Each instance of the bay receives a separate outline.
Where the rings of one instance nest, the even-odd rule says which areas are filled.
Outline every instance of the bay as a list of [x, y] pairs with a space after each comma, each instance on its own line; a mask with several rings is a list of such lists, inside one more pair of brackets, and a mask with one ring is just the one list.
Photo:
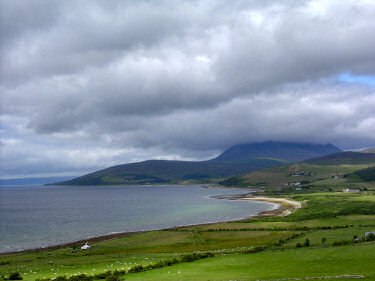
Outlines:
[[115, 233], [168, 228], [169, 227], [239, 219], [252, 216], [260, 212], [274, 208], [273, 204], [251, 201], [242, 201], [215, 199], [210, 197], [214, 195], [235, 194], [245, 193], [245, 191], [236, 189], [203, 188], [199, 185], [135, 186], [66, 187], [58, 186], [0, 187], [0, 252], [6, 252], [43, 247], [71, 242], [97, 236]]

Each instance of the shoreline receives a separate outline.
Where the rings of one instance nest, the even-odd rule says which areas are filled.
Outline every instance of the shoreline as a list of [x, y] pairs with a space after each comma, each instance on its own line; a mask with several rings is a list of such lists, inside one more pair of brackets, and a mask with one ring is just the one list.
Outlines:
[[230, 200], [247, 200], [271, 203], [275, 208], [260, 212], [255, 215], [246, 218], [229, 220], [212, 222], [202, 223], [200, 224], [184, 225], [158, 229], [146, 230], [127, 232], [122, 232], [103, 235], [88, 238], [60, 244], [42, 247], [0, 253], [0, 256], [44, 251], [53, 250], [75, 246], [81, 246], [87, 242], [92, 244], [106, 241], [114, 239], [152, 231], [158, 231], [177, 230], [192, 227], [211, 225], [219, 223], [241, 221], [273, 216], [288, 216], [292, 211], [302, 207], [301, 203], [284, 198], [258, 197], [255, 196], [251, 193], [244, 193], [246, 194], [222, 195], [217, 195], [211, 196], [212, 198]]
[[302, 204], [299, 202], [284, 198], [277, 198], [261, 196], [254, 196], [254, 193], [251, 192], [243, 194], [237, 195], [239, 194], [231, 195], [217, 195], [212, 197], [217, 199], [236, 200], [249, 200], [253, 201], [266, 202], [274, 204], [279, 206], [277, 208], [261, 212], [254, 216], [245, 219], [252, 219], [271, 216], [286, 216], [290, 214], [294, 211], [302, 207]]

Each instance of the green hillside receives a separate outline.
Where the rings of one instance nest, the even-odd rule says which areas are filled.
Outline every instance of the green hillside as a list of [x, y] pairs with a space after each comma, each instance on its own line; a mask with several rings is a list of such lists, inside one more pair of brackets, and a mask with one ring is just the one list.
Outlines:
[[151, 160], [142, 162], [119, 165], [98, 171], [67, 181], [54, 183], [60, 185], [121, 185], [126, 184], [130, 185], [141, 184], [206, 183], [217, 182], [224, 178], [235, 176], [270, 167], [287, 164], [302, 159], [307, 159], [314, 156], [320, 156], [335, 152], [342, 151], [333, 145], [302, 144], [279, 142], [265, 142], [260, 143], [237, 145], [225, 151], [216, 158], [206, 161], [195, 162], [193, 161], [179, 161]]
[[347, 151], [349, 152], [344, 152], [331, 154], [316, 158], [310, 159], [304, 162], [312, 164], [325, 165], [342, 165], [347, 164], [349, 165], [354, 164], [352, 165], [361, 164], [370, 164], [375, 162], [375, 154], [373, 153], [366, 153]]
[[358, 170], [352, 174], [358, 177], [362, 180], [367, 182], [371, 181], [375, 181], [375, 167], [370, 167], [372, 168], [362, 169], [364, 170]]
[[368, 148], [370, 149], [366, 149], [359, 152], [366, 153], [375, 153], [375, 148]]
[[66, 185], [108, 185], [131, 184], [161, 184], [191, 182], [199, 183], [203, 182], [206, 183], [213, 179], [225, 178], [233, 175], [246, 173], [251, 171], [286, 163], [282, 160], [272, 159], [265, 159], [252, 159], [248, 161], [243, 161], [228, 163], [218, 163], [205, 161], [201, 162], [176, 161], [156, 160], [121, 165], [112, 167], [102, 170], [68, 181], [56, 183]]
[[292, 190], [308, 191], [341, 190], [345, 188], [350, 188], [371, 189], [375, 187], [375, 184], [370, 181], [374, 179], [375, 163], [375, 154], [370, 154], [351, 152], [343, 152], [309, 160], [303, 163], [299, 163], [274, 167], [262, 170], [256, 171], [243, 175], [230, 178], [220, 183], [226, 186], [230, 186], [251, 187], [261, 189], [267, 192], [279, 191], [280, 192], [288, 192]]

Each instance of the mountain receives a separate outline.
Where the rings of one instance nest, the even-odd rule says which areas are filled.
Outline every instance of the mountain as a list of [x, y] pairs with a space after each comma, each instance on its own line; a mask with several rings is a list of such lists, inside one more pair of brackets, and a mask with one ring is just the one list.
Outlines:
[[156, 160], [149, 160], [147, 161], [120, 165], [111, 167], [101, 170], [67, 181], [56, 183], [58, 185], [104, 185], [133, 184], [162, 184], [188, 182], [194, 182], [199, 183], [204, 182], [208, 182], [212, 179], [223, 178], [245, 173], [259, 169], [276, 165], [284, 162], [276, 160], [256, 160], [241, 164], [225, 163], [218, 163], [206, 161], [199, 162]]
[[205, 183], [215, 180], [242, 174], [261, 169], [279, 165], [283, 165], [301, 159], [306, 159], [316, 155], [320, 156], [329, 153], [342, 151], [333, 145], [318, 145], [293, 143], [265, 142], [267, 143], [246, 144], [232, 147], [224, 152], [216, 158], [206, 161], [180, 161], [152, 160], [115, 166], [101, 170], [67, 181], [54, 183], [60, 185], [100, 185], [141, 184], [159, 184], [182, 183]]
[[331, 144], [322, 145], [318, 144], [291, 143], [289, 142], [275, 142], [270, 141], [266, 142], [247, 144], [242, 144], [234, 146], [224, 152], [216, 158], [210, 161], [221, 162], [242, 161], [259, 157], [263, 157], [282, 159], [292, 162], [297, 162], [312, 158], [334, 153], [342, 152], [342, 150]]

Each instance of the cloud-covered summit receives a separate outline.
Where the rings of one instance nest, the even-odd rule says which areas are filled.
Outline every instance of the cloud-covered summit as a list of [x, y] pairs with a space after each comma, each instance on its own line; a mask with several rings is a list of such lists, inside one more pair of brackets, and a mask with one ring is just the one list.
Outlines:
[[375, 81], [375, 3], [371, 1], [177, 1], [25, 1], [1, 0], [0, 31], [3, 37], [0, 42], [1, 58], [1, 135], [0, 176], [9, 176], [89, 171], [110, 165], [151, 158], [184, 159], [200, 159], [207, 158], [234, 144], [257, 141], [276, 140], [327, 143], [332, 142], [344, 148], [375, 146], [375, 93], [373, 83], [364, 83], [355, 77], [366, 76], [371, 81]]

